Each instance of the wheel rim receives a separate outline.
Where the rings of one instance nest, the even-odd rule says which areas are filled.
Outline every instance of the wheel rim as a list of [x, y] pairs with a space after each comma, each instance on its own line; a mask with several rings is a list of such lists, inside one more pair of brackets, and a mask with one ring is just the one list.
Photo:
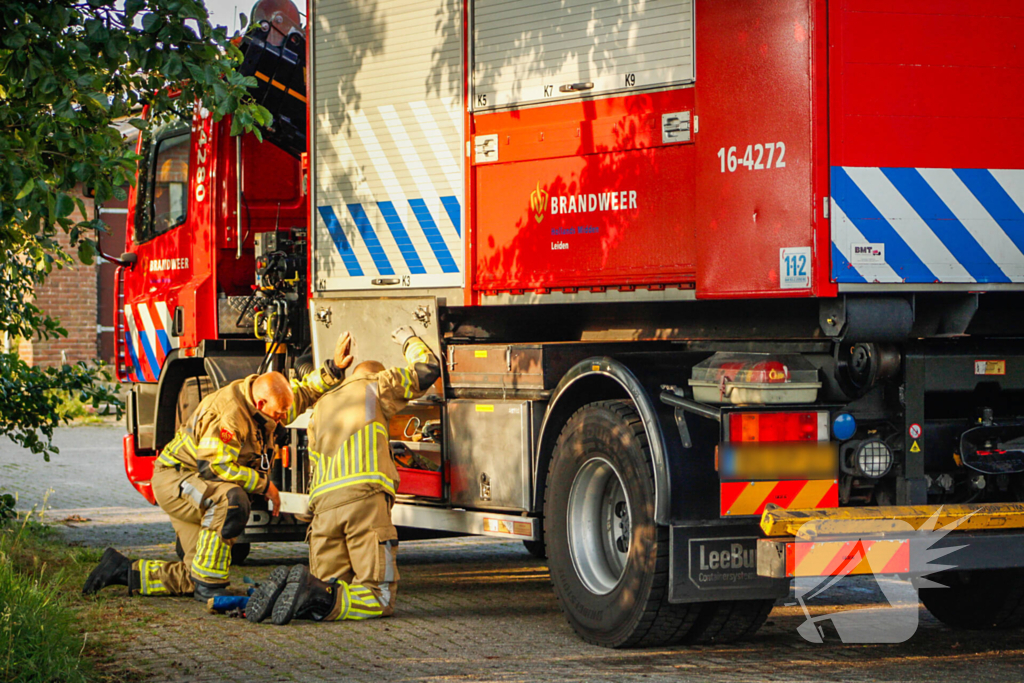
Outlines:
[[603, 458], [594, 458], [584, 464], [573, 481], [568, 500], [568, 537], [572, 562], [581, 581], [591, 592], [602, 595], [611, 592], [620, 581], [627, 562], [631, 533], [629, 500], [619, 474], [612, 464]]

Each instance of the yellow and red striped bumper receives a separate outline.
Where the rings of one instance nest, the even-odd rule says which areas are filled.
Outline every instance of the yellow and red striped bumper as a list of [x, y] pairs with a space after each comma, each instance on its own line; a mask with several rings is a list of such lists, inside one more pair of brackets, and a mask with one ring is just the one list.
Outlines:
[[836, 508], [838, 504], [838, 492], [837, 481], [833, 479], [821, 480], [755, 481], [724, 481], [720, 483], [721, 517], [761, 515], [769, 505], [788, 510], [800, 510], [820, 508]]
[[943, 563], [962, 569], [985, 569], [1024, 566], [1024, 527], [1024, 503], [998, 503], [966, 506], [901, 506], [834, 508], [811, 510], [789, 510], [770, 508], [763, 513], [760, 527], [767, 537], [758, 541], [757, 574], [765, 577], [786, 578], [870, 574], [904, 574], [910, 572], [915, 554], [923, 554], [936, 545], [936, 537], [912, 534], [923, 527], [939, 529], [955, 523], [948, 538], [938, 540], [938, 546], [962, 548]]

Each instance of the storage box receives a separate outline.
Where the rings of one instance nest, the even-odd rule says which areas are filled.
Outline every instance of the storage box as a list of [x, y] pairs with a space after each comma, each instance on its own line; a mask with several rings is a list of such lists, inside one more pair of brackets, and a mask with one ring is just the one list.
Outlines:
[[716, 353], [710, 358], [694, 366], [689, 383], [693, 390], [695, 401], [714, 404], [753, 404], [757, 405], [813, 403], [822, 384], [817, 379], [817, 369], [800, 355], [789, 355], [738, 353]]
[[400, 479], [397, 494], [420, 496], [439, 499], [443, 498], [443, 490], [442, 473], [418, 469], [413, 469], [397, 466]]

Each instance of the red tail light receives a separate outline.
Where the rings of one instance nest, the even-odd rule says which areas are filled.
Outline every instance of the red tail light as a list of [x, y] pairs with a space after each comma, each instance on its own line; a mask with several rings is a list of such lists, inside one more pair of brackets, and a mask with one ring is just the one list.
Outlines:
[[733, 413], [729, 415], [727, 435], [729, 442], [737, 443], [766, 442], [816, 442], [829, 440], [828, 412], [782, 412], [778, 413]]

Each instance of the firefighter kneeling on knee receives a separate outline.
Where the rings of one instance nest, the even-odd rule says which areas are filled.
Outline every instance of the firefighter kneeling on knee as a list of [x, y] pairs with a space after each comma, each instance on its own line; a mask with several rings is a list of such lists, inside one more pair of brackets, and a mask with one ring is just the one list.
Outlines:
[[249, 518], [249, 494], [264, 495], [272, 504], [275, 517], [280, 513], [279, 492], [268, 476], [269, 462], [266, 456], [278, 426], [289, 423], [342, 381], [345, 369], [352, 363], [350, 334], [343, 334], [336, 345], [334, 357], [300, 380], [289, 381], [278, 371], [242, 378], [206, 396], [158, 457], [151, 482], [158, 505], [169, 515], [185, 556], [181, 562], [142, 559], [133, 561], [109, 547], [86, 581], [82, 592], [89, 595], [109, 585], [126, 585], [130, 593], [150, 596], [172, 596], [193, 594], [198, 601], [228, 594], [231, 544], [244, 530]]
[[399, 477], [389, 445], [389, 420], [411, 400], [424, 394], [441, 375], [439, 363], [423, 341], [408, 327], [399, 327], [391, 336], [402, 348], [408, 366], [388, 368], [373, 360], [358, 364], [349, 379], [315, 406], [308, 428], [311, 475], [309, 506], [313, 516], [309, 532], [310, 566], [276, 567], [250, 598], [245, 614], [250, 621], [260, 622], [270, 616], [275, 624], [286, 624], [295, 617], [322, 621], [383, 617], [393, 614], [399, 576], [396, 563], [397, 532], [390, 519]]

